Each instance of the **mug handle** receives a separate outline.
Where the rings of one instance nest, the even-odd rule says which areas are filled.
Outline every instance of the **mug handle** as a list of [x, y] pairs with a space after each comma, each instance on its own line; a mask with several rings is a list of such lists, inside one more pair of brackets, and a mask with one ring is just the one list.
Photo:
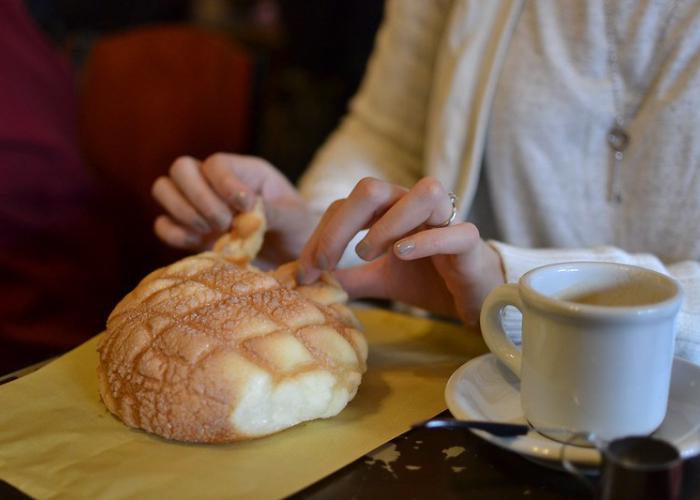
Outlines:
[[519, 288], [517, 284], [505, 284], [494, 289], [486, 298], [480, 314], [480, 324], [483, 337], [490, 351], [500, 359], [516, 376], [520, 377], [522, 357], [521, 352], [509, 338], [503, 328], [501, 320], [501, 311], [507, 306], [511, 305], [523, 312], [523, 305], [519, 293]]

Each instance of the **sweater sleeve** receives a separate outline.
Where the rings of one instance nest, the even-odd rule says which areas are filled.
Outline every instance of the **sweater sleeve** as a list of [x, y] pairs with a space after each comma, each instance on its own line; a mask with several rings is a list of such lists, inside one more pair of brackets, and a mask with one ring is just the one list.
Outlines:
[[[504, 267], [507, 282], [517, 282], [524, 273], [536, 267], [557, 262], [588, 261], [602, 261], [623, 263], [648, 268], [673, 277], [680, 283], [685, 293], [684, 302], [678, 317], [678, 328], [676, 340], [676, 355], [700, 364], [700, 263], [695, 261], [686, 261], [669, 264], [665, 264], [655, 256], [650, 254], [631, 254], [614, 247], [598, 247], [586, 249], [526, 249], [491, 240], [490, 243], [500, 254]], [[514, 311], [506, 311], [503, 321], [504, 327], [517, 343], [519, 337], [521, 317]]]
[[402, 0], [388, 2], [384, 21], [380, 30], [360, 89], [351, 102], [349, 111], [339, 127], [318, 152], [300, 182], [300, 191], [316, 211], [321, 212], [334, 200], [345, 197], [361, 178], [370, 176], [406, 186], [412, 185], [421, 177], [426, 119], [435, 55], [449, 5], [447, 1]]

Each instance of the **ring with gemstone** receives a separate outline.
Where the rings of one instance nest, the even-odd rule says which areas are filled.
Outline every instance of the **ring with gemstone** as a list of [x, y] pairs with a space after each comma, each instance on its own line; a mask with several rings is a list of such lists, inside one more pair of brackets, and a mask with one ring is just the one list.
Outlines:
[[446, 221], [441, 224], [433, 226], [438, 228], [450, 226], [456, 218], [457, 212], [457, 207], [456, 203], [457, 197], [454, 192], [449, 192], [448, 194], [450, 202], [452, 207], [452, 211], [449, 217]]

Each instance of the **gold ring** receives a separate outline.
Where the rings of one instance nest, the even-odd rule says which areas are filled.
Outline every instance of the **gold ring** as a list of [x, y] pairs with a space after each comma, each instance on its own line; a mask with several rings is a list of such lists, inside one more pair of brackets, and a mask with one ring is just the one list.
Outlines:
[[450, 202], [452, 207], [452, 211], [449, 217], [446, 221], [441, 224], [434, 226], [439, 228], [446, 227], [451, 225], [455, 219], [457, 214], [457, 208], [456, 203], [457, 197], [454, 192], [449, 192], [448, 194]]

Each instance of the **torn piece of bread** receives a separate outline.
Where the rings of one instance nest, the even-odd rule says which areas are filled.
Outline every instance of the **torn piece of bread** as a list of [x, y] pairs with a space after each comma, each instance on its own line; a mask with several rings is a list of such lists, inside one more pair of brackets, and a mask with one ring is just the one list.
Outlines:
[[215, 252], [207, 252], [184, 259], [150, 274], [118, 304], [108, 319], [106, 334], [99, 347], [100, 359], [98, 370], [100, 395], [108, 409], [127, 424], [172, 439], [194, 442], [227, 442], [267, 435], [308, 420], [333, 416], [339, 413], [355, 395], [366, 367], [367, 344], [351, 311], [344, 304], [348, 296], [329, 274], [310, 286], [298, 286], [295, 279], [295, 263], [288, 264], [270, 273], [262, 272], [246, 262], [258, 251], [261, 238], [253, 242], [241, 242], [242, 237], [258, 238], [265, 219], [251, 234], [228, 239], [234, 246], [220, 245]]

